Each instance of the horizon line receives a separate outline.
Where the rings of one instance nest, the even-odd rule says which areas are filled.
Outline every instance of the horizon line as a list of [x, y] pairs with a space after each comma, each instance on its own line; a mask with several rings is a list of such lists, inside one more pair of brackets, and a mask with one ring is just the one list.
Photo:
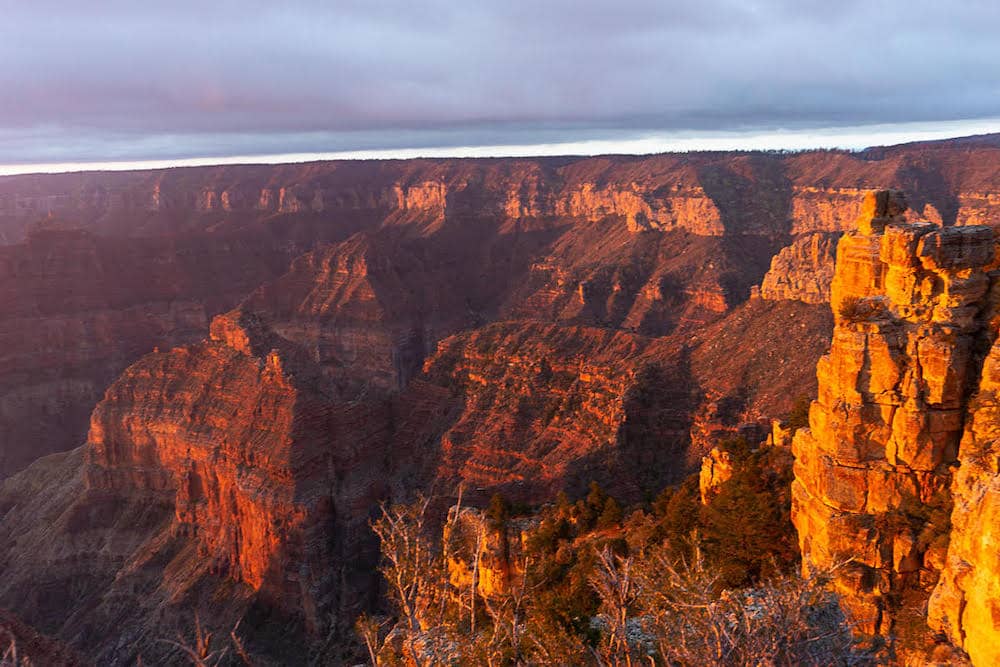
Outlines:
[[948, 140], [1000, 132], [1000, 118], [925, 123], [912, 122], [798, 130], [736, 131], [649, 133], [630, 139], [600, 139], [530, 144], [504, 144], [375, 149], [163, 158], [0, 164], [0, 176], [9, 176], [111, 171], [140, 171], [192, 167], [295, 164], [337, 160], [381, 160], [491, 158], [589, 157], [604, 155], [630, 155], [639, 156], [676, 153], [745, 151], [774, 152], [778, 151], [803, 152], [814, 150], [860, 151], [868, 148], [887, 147], [917, 142]]

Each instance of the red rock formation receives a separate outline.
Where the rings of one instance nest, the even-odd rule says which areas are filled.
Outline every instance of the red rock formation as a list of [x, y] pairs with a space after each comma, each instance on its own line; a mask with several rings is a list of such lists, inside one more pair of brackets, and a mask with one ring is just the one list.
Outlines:
[[[334, 506], [342, 507], [340, 519], [357, 522], [356, 507], [368, 508], [378, 496], [378, 463], [383, 455], [388, 417], [384, 404], [339, 404], [324, 390], [324, 383], [290, 352], [275, 349], [263, 352], [274, 340], [228, 316], [217, 319], [210, 342], [145, 357], [122, 375], [95, 410], [88, 440], [86, 481], [89, 488], [127, 497], [154, 495], [175, 510], [175, 531], [191, 536], [213, 571], [243, 583], [293, 611], [303, 612], [314, 627], [325, 622], [318, 614], [330, 601], [315, 598], [330, 573], [323, 564], [334, 558], [330, 541], [313, 537], [338, 527]], [[337, 470], [339, 484], [331, 477]]]
[[[623, 498], [639, 498], [697, 468], [713, 442], [697, 437], [698, 415], [709, 402], [714, 406], [713, 426], [735, 431], [739, 424], [772, 415], [784, 415], [815, 380], [808, 371], [826, 345], [830, 317], [816, 306], [787, 302], [750, 304], [692, 337], [684, 334], [658, 339], [588, 327], [544, 325], [525, 321], [496, 324], [443, 340], [424, 366], [428, 380], [457, 392], [462, 402], [460, 414], [441, 438], [442, 456], [438, 477], [449, 485], [462, 481], [468, 490], [482, 489], [484, 497], [496, 487], [527, 501], [549, 497], [560, 487], [581, 490], [593, 478]], [[785, 327], [784, 336], [774, 336], [775, 323]]]
[[726, 451], [721, 451], [717, 448], [713, 448], [702, 460], [702, 464], [699, 474], [699, 491], [702, 504], [707, 504], [711, 498], [718, 493], [717, 488], [733, 477], [734, 468], [731, 454]]
[[403, 241], [391, 235], [358, 233], [343, 243], [325, 247], [296, 259], [287, 275], [258, 289], [241, 305], [242, 312], [251, 313], [279, 336], [300, 346], [316, 364], [329, 370], [342, 383], [352, 380], [355, 386], [373, 385], [388, 390], [400, 390], [419, 367], [429, 346], [438, 339], [472, 323], [468, 307], [477, 294], [478, 275], [468, 275], [466, 266], [445, 250], [419, 241]]
[[799, 429], [792, 444], [796, 458], [792, 518], [798, 530], [805, 569], [839, 567], [834, 580], [861, 631], [888, 634], [899, 608], [891, 603], [910, 590], [930, 590], [941, 566], [935, 532], [948, 530], [928, 519], [928, 512], [945, 512], [951, 467], [955, 463], [968, 392], [978, 373], [976, 347], [996, 331], [983, 317], [991, 279], [984, 269], [994, 261], [993, 231], [986, 227], [940, 228], [930, 223], [904, 223], [905, 204], [897, 193], [881, 192], [866, 199], [858, 231], [845, 234], [839, 245], [831, 298], [836, 324], [830, 351], [818, 364], [819, 391], [810, 411], [810, 429]]
[[524, 572], [519, 569], [519, 564], [523, 564], [524, 551], [523, 536], [529, 520], [509, 519], [501, 526], [494, 525], [484, 512], [475, 508], [455, 506], [449, 509], [443, 529], [442, 541], [448, 573], [448, 579], [456, 596], [467, 596], [473, 585], [481, 596], [489, 598], [512, 591], [512, 587]]
[[533, 263], [526, 278], [513, 289], [500, 314], [504, 319], [538, 319], [568, 323], [613, 327], [659, 337], [676, 330], [691, 331], [721, 318], [732, 306], [745, 300], [753, 284], [766, 268], [763, 258], [769, 258], [776, 247], [768, 240], [757, 237], [737, 239], [697, 236], [680, 232], [649, 234], [631, 234], [612, 221], [588, 226], [577, 226], [563, 233], [552, 245], [545, 257]]
[[718, 209], [701, 187], [686, 188], [678, 185], [667, 197], [657, 197], [654, 193], [643, 191], [642, 186], [597, 188], [593, 183], [586, 182], [556, 200], [552, 211], [556, 217], [582, 218], [591, 221], [598, 221], [610, 215], [623, 218], [629, 231], [684, 229], [700, 235], [713, 236], [722, 235], [725, 231]]
[[0, 478], [20, 469], [39, 456], [80, 445], [85, 437], [89, 413], [109, 382], [130, 363], [155, 347], [167, 348], [203, 338], [210, 316], [233, 305], [257, 284], [279, 272], [287, 260], [284, 248], [274, 246], [272, 238], [179, 238], [161, 241], [108, 239], [77, 230], [36, 232], [22, 245], [0, 247]]
[[[581, 486], [598, 474], [596, 469], [616, 458], [617, 436], [626, 416], [623, 397], [633, 380], [635, 362], [649, 342], [641, 337], [600, 329], [550, 326], [513, 321], [444, 340], [424, 368], [431, 382], [460, 389], [465, 403], [461, 416], [441, 438], [442, 456], [438, 475], [452, 485], [462, 481], [469, 489], [509, 488], [511, 494], [523, 498], [541, 498], [569, 480]], [[592, 469], [573, 470], [583, 462], [593, 460]]]
[[951, 489], [954, 506], [946, 558], [942, 545], [929, 554], [942, 576], [929, 602], [928, 617], [931, 627], [946, 634], [953, 644], [967, 652], [976, 666], [1000, 663], [1000, 572], [996, 551], [997, 531], [1000, 524], [1000, 468], [998, 464], [998, 428], [1000, 417], [997, 391], [1000, 387], [1000, 343], [995, 342], [984, 364], [977, 393], [971, 401], [958, 456], [959, 467], [955, 474]]
[[793, 300], [817, 304], [829, 302], [830, 288], [834, 273], [836, 246], [839, 235], [835, 234], [818, 232], [797, 237], [793, 244], [782, 249], [772, 260], [770, 269], [763, 279], [760, 289], [760, 297], [772, 300]]

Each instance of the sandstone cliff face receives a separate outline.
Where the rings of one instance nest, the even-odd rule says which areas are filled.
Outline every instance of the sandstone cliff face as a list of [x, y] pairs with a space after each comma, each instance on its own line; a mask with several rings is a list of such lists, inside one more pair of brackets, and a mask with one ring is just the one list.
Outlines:
[[1000, 194], [993, 192], [963, 192], [958, 196], [959, 203], [956, 224], [965, 225], [987, 225], [996, 226], [996, 220], [1000, 219]]
[[341, 381], [359, 386], [371, 384], [386, 390], [400, 390], [419, 367], [429, 346], [437, 339], [459, 328], [463, 320], [465, 303], [454, 290], [449, 290], [434, 266], [426, 263], [405, 246], [394, 244], [387, 248], [366, 235], [357, 234], [343, 243], [323, 248], [298, 258], [285, 276], [256, 290], [241, 306], [241, 310], [258, 318], [281, 337], [302, 347], [317, 364], [337, 373]]
[[687, 188], [677, 186], [665, 196], [646, 192], [635, 184], [622, 188], [598, 188], [592, 183], [584, 183], [579, 188], [564, 195], [556, 201], [551, 214], [561, 217], [583, 218], [594, 222], [608, 216], [617, 216], [623, 218], [629, 231], [684, 229], [700, 235], [713, 236], [722, 235], [725, 231], [718, 208], [701, 187]]
[[861, 212], [860, 207], [866, 190], [858, 188], [832, 188], [813, 185], [800, 185], [794, 188], [792, 215], [793, 223], [792, 232], [796, 234], [851, 230]]
[[525, 551], [522, 536], [528, 520], [508, 520], [504, 526], [493, 525], [484, 511], [473, 508], [455, 506], [450, 509], [443, 529], [442, 542], [445, 553], [449, 580], [456, 596], [468, 596], [473, 587], [482, 597], [489, 598], [511, 593], [523, 573]]
[[[145, 357], [126, 371], [95, 410], [88, 439], [86, 480], [88, 488], [128, 498], [151, 496], [175, 510], [174, 530], [193, 539], [212, 572], [243, 583], [290, 611], [304, 613], [309, 625], [322, 626], [333, 601], [326, 596], [344, 593], [328, 581], [335, 574], [325, 563], [342, 561], [363, 525], [357, 509], [371, 506], [378, 496], [379, 462], [383, 455], [387, 418], [385, 406], [344, 404], [333, 401], [307, 367], [295, 362], [294, 352], [260, 351], [272, 343], [259, 332], [223, 316], [213, 327], [213, 341]], [[233, 341], [250, 342], [245, 348]]]
[[882, 192], [869, 196], [863, 204], [858, 231], [845, 233], [839, 244], [831, 300], [836, 322], [830, 352], [818, 362], [819, 393], [810, 410], [810, 429], [800, 429], [794, 439], [793, 521], [798, 529], [805, 569], [828, 568], [846, 563], [836, 571], [835, 581], [861, 631], [886, 634], [893, 628], [894, 601], [911, 589], [928, 591], [936, 581], [947, 530], [936, 517], [946, 516], [951, 467], [956, 461], [968, 394], [978, 376], [982, 345], [995, 334], [986, 316], [992, 279], [985, 269], [994, 261], [994, 234], [989, 227], [939, 227], [931, 223], [904, 223], [905, 203], [897, 192]]
[[[295, 544], [313, 491], [301, 488], [295, 465], [309, 458], [299, 424], [305, 417], [295, 408], [308, 403], [284, 374], [279, 353], [268, 356], [264, 364], [242, 352], [216, 342], [147, 357], [132, 367], [113, 385], [95, 411], [88, 441], [87, 486], [127, 496], [159, 494], [166, 503], [174, 503], [179, 527], [198, 534], [206, 558], [216, 561], [215, 568], [259, 589], [269, 577], [271, 585], [284, 586], [286, 573], [273, 571], [284, 560], [278, 550], [302, 548]], [[140, 424], [128, 417], [139, 406], [156, 406]], [[206, 395], [205, 388], [215, 386], [223, 389]], [[317, 420], [322, 429], [324, 415], [321, 411]], [[295, 504], [300, 493], [303, 507]]]
[[[720, 235], [726, 231], [722, 213], [698, 181], [696, 170], [675, 159], [656, 167], [657, 178], [597, 159], [578, 167], [556, 160], [462, 161], [422, 160], [373, 163], [329, 162], [297, 166], [192, 169], [180, 174], [169, 172], [138, 172], [100, 176], [14, 177], [0, 180], [0, 240], [10, 243], [21, 241], [26, 227], [39, 217], [53, 214], [83, 219], [97, 231], [119, 234], [152, 234], [228, 223], [232, 213], [258, 221], [275, 214], [306, 216], [325, 213], [353, 217], [370, 213], [369, 222], [415, 225], [431, 231], [445, 219], [464, 215], [540, 219], [565, 218], [591, 222], [614, 216], [630, 231], [682, 229], [699, 234]], [[127, 216], [133, 219], [131, 229], [125, 229]]]
[[154, 348], [193, 342], [204, 336], [210, 316], [233, 305], [261, 281], [275, 275], [287, 260], [284, 250], [263, 239], [241, 238], [149, 240], [103, 239], [78, 230], [35, 232], [25, 244], [0, 248], [0, 478], [22, 468], [39, 456], [80, 445], [85, 438], [89, 413], [107, 385], [131, 362]]
[[531, 319], [616, 328], [652, 336], [660, 336], [680, 331], [692, 331], [721, 318], [735, 305], [745, 301], [757, 276], [763, 275], [777, 244], [763, 237], [704, 237], [676, 231], [653, 234], [631, 234], [612, 220], [588, 226], [577, 226], [558, 237], [543, 256], [532, 263], [526, 276], [513, 287], [500, 312], [502, 319]]
[[214, 167], [125, 173], [38, 175], [0, 178], [0, 243], [20, 243], [35, 220], [50, 214], [68, 217], [99, 233], [120, 236], [151, 236], [190, 231], [270, 224], [276, 216], [302, 225], [333, 219], [356, 230], [388, 221], [431, 230], [447, 218], [484, 216], [519, 221], [562, 219], [593, 222], [611, 216], [630, 230], [681, 230], [700, 235], [801, 233], [849, 230], [859, 212], [859, 202], [866, 188], [892, 186], [908, 189], [915, 197], [911, 205], [922, 218], [951, 225], [989, 223], [1000, 209], [1000, 177], [995, 166], [1000, 147], [987, 143], [974, 146], [939, 143], [870, 150], [863, 153], [817, 152], [788, 156], [725, 154], [571, 159], [501, 160], [430, 160], [315, 163], [300, 165]]
[[975, 665], [990, 665], [1000, 663], [1000, 573], [996, 545], [1000, 528], [1000, 467], [998, 446], [1000, 418], [1000, 404], [997, 393], [1000, 388], [1000, 343], [995, 343], [984, 364], [977, 394], [970, 403], [965, 429], [959, 449], [959, 464], [951, 488], [954, 507], [951, 517], [952, 524], [946, 560], [938, 564], [943, 572], [931, 598], [928, 613], [931, 627], [944, 632], [955, 645], [965, 649]]
[[795, 300], [813, 304], [828, 303], [830, 298], [830, 287], [833, 280], [838, 234], [817, 232], [798, 237], [791, 245], [784, 248], [772, 259], [770, 269], [764, 277], [760, 289], [761, 298], [773, 300]]
[[730, 453], [714, 448], [702, 460], [702, 464], [699, 473], [699, 490], [702, 504], [707, 504], [712, 497], [717, 493], [717, 488], [733, 477], [733, 461]]
[[[365, 521], [388, 483], [389, 424], [414, 422], [405, 409], [392, 418], [388, 401], [345, 402], [306, 356], [251, 317], [238, 311], [216, 319], [209, 342], [145, 356], [114, 382], [93, 414], [82, 466], [74, 453], [81, 476], [66, 483], [68, 495], [50, 501], [57, 517], [40, 533], [23, 523], [27, 509], [16, 511], [2, 525], [15, 546], [7, 548], [6, 587], [0, 587], [0, 601], [17, 600], [37, 577], [30, 563], [31, 553], [61, 576], [76, 576], [65, 558], [85, 569], [94, 585], [80, 584], [74, 597], [55, 598], [58, 610], [25, 597], [18, 605], [42, 628], [61, 628], [67, 616], [97, 606], [93, 621], [100, 633], [79, 643], [107, 664], [134, 661], [137, 645], [118, 643], [110, 625], [117, 613], [131, 613], [130, 631], [145, 633], [139, 647], [156, 642], [147, 634], [182, 625], [183, 615], [211, 601], [198, 593], [231, 589], [212, 610], [214, 626], [235, 620], [261, 604], [315, 632], [337, 631], [370, 592], [376, 575], [371, 568], [376, 548]], [[19, 505], [18, 484], [36, 474], [33, 469], [15, 477], [0, 500]], [[139, 510], [148, 514], [124, 535], [118, 521], [130, 521]], [[135, 588], [156, 591], [144, 598]]]

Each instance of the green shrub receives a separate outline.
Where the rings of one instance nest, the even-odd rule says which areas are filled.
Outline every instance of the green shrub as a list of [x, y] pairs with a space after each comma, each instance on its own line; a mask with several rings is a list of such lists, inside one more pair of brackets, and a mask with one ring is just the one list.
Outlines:
[[616, 500], [612, 497], [608, 496], [605, 501], [602, 511], [596, 522], [596, 529], [601, 530], [617, 527], [621, 522], [623, 518], [623, 513], [622, 509]]

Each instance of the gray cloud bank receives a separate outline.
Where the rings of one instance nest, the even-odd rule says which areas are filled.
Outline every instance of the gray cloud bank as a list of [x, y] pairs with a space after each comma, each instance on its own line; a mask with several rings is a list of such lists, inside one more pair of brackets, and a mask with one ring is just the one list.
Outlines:
[[285, 3], [175, 0], [156, 4], [119, 0], [0, 0], [0, 163], [149, 159], [440, 146], [549, 143], [634, 136], [648, 132], [790, 129], [1000, 117], [1000, 4], [993, 1], [743, 1], [561, 0], [453, 1], [349, 0]]

